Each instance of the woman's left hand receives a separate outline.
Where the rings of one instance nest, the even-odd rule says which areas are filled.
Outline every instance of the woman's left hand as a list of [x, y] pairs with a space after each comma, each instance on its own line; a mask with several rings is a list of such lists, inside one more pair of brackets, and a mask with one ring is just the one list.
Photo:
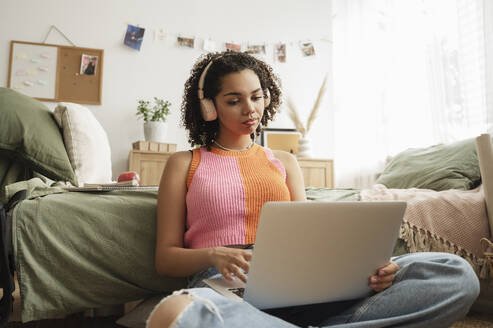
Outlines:
[[394, 279], [395, 279], [395, 275], [399, 268], [397, 264], [391, 261], [387, 265], [377, 270], [377, 274], [369, 277], [369, 287], [375, 291], [378, 292], [382, 291], [391, 286]]

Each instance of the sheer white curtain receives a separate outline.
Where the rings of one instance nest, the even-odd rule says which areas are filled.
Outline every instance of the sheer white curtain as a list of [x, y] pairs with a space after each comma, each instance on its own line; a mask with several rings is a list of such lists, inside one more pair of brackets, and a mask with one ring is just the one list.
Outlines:
[[485, 56], [482, 0], [333, 0], [333, 50], [335, 122], [334, 136], [335, 144], [334, 156], [336, 187], [365, 188], [374, 183], [375, 175], [383, 169], [385, 159], [409, 147], [420, 147], [472, 137], [486, 132]]

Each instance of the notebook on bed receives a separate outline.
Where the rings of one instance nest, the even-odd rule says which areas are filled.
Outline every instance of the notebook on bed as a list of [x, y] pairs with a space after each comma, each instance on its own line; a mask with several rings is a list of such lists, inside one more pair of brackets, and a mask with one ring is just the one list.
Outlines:
[[371, 291], [368, 285], [369, 276], [375, 273], [377, 269], [388, 263], [398, 236], [399, 229], [407, 203], [400, 201], [385, 201], [383, 202], [270, 202], [265, 204], [261, 211], [254, 250], [246, 285], [236, 278], [232, 282], [223, 278], [204, 280], [208, 285], [225, 296], [239, 300], [243, 299], [258, 308], [265, 309], [361, 298], [368, 295]]

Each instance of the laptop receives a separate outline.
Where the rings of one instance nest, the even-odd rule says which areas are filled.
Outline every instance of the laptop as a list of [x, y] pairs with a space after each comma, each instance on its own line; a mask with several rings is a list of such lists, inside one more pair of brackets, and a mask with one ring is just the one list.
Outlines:
[[369, 295], [371, 291], [368, 285], [369, 276], [376, 273], [377, 269], [387, 264], [392, 254], [406, 207], [406, 201], [373, 201], [371, 202], [267, 202], [262, 208], [249, 272], [246, 284], [236, 277], [231, 281], [221, 278], [203, 280], [209, 286], [225, 296], [233, 299], [246, 301], [260, 309], [267, 309], [361, 298]]

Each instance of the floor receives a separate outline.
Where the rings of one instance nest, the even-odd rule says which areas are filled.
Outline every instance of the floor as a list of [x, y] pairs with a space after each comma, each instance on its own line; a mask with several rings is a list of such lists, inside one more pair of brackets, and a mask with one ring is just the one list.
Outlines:
[[[115, 322], [119, 317], [111, 317], [89, 318], [80, 313], [72, 315], [64, 319], [44, 320], [23, 324], [16, 322], [9, 323], [8, 328], [64, 328], [68, 327], [73, 328], [121, 328], [124, 326], [117, 325]], [[493, 315], [489, 315], [474, 313], [470, 313], [466, 318], [455, 323], [451, 328], [482, 328], [493, 327]]]
[[79, 314], [75, 314], [63, 319], [43, 320], [30, 322], [23, 324], [16, 322], [10, 322], [7, 327], [10, 328], [76, 328], [125, 328], [115, 323], [115, 321], [119, 318], [110, 316], [106, 317], [92, 318], [84, 317], [83, 313]]
[[452, 327], [453, 328], [482, 328], [493, 327], [493, 315], [491, 314], [485, 315], [487, 314], [480, 314], [472, 312], [471, 311], [466, 318], [455, 323]]

